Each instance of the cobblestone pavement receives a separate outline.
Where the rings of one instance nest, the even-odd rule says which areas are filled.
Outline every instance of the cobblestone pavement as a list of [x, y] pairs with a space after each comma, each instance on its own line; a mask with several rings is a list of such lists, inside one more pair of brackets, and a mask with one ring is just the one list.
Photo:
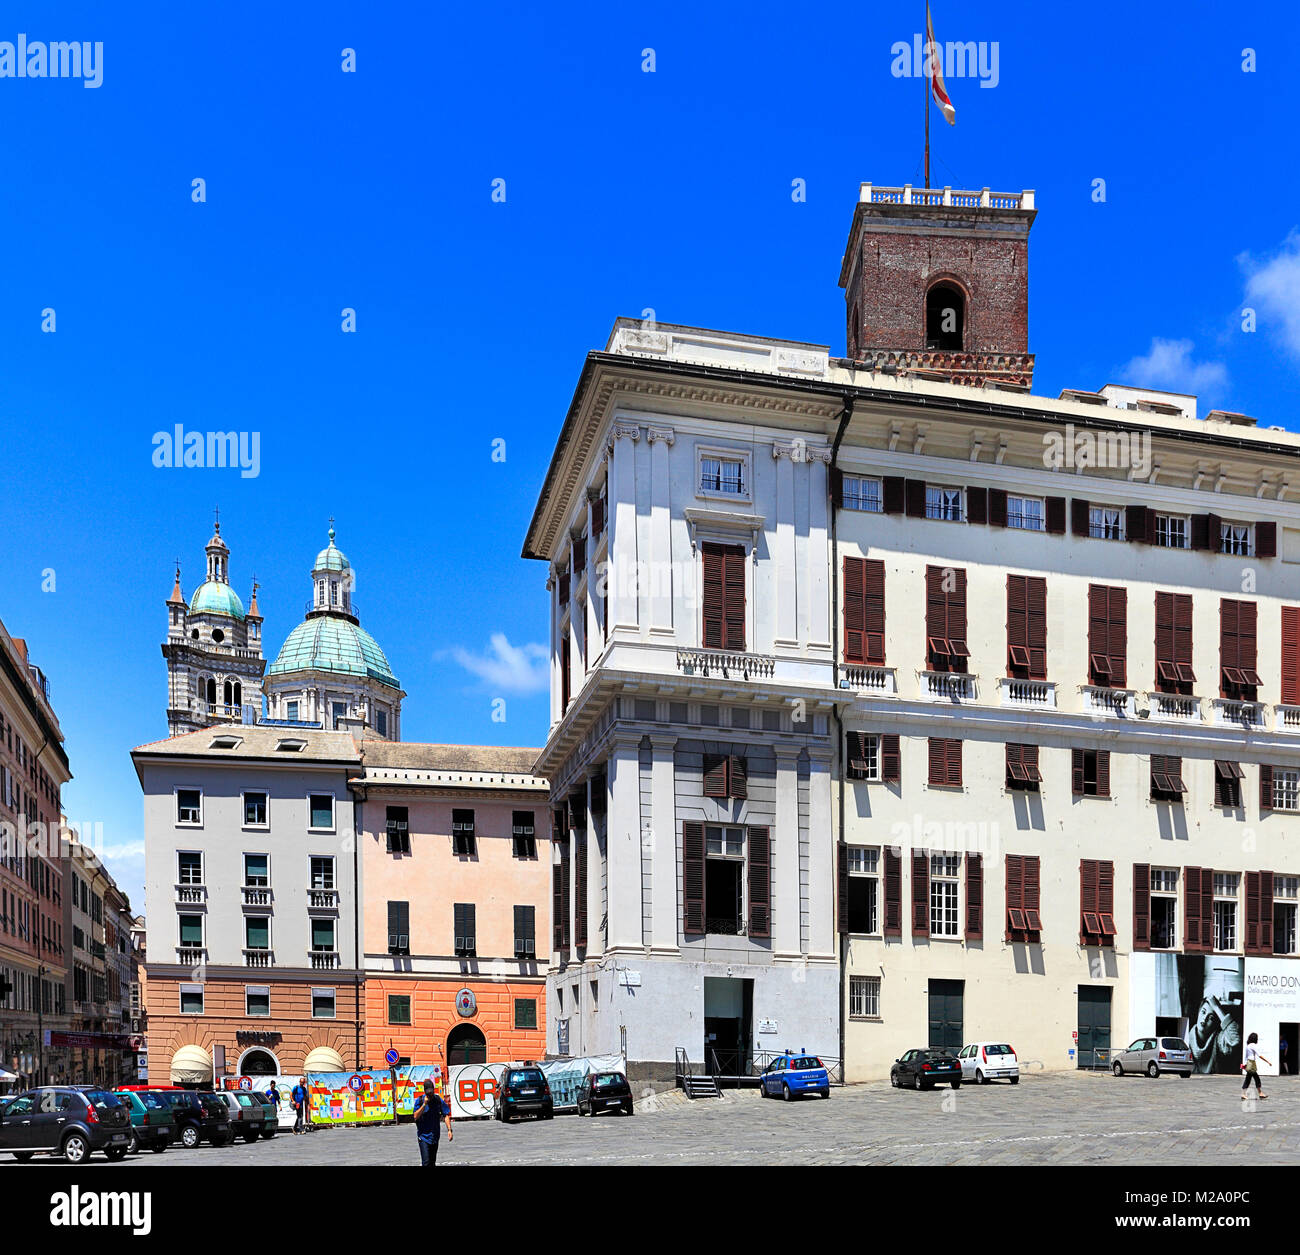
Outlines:
[[[755, 1091], [728, 1092], [722, 1099], [690, 1101], [676, 1092], [641, 1102], [634, 1118], [606, 1115], [593, 1119], [564, 1114], [548, 1122], [530, 1120], [505, 1127], [488, 1120], [456, 1122], [454, 1142], [440, 1144], [439, 1165], [763, 1164], [1127, 1164], [1252, 1165], [1300, 1161], [1300, 1078], [1270, 1078], [1269, 1099], [1246, 1106], [1240, 1100], [1240, 1081], [1231, 1077], [1149, 1078], [1069, 1073], [1025, 1076], [1018, 1087], [998, 1084], [919, 1092], [894, 1090], [883, 1082], [833, 1089], [830, 1100], [762, 1101]], [[122, 1166], [145, 1162], [151, 1166], [419, 1165], [419, 1155], [412, 1126], [320, 1130], [297, 1138], [286, 1132], [256, 1144], [130, 1156]], [[30, 1167], [53, 1162], [41, 1156]]]

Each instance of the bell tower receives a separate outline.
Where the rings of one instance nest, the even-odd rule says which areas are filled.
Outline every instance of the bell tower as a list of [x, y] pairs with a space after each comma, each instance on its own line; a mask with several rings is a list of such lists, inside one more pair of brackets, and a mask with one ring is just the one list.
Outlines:
[[854, 215], [838, 281], [846, 294], [847, 356], [875, 370], [970, 385], [1028, 389], [1032, 381], [1034, 356], [1028, 352], [1028, 237], [1036, 213], [1032, 189], [1017, 193], [863, 185]]

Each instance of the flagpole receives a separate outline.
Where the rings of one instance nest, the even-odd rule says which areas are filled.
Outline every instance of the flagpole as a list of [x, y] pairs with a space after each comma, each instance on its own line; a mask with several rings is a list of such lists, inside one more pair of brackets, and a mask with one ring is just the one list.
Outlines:
[[927, 190], [930, 186], [930, 118], [931, 68], [930, 59], [932, 52], [929, 42], [929, 13], [927, 1], [926, 11], [927, 23], [924, 49], [925, 55], [923, 76], [925, 81], [924, 102], [925, 122], [924, 185]]

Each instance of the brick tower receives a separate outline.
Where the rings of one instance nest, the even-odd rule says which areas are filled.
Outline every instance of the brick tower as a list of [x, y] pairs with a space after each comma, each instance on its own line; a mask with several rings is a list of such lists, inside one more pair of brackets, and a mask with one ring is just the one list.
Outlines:
[[1029, 390], [1034, 358], [1027, 350], [1028, 286], [1028, 237], [1035, 215], [1033, 191], [1008, 194], [950, 189], [885, 188], [862, 184], [838, 281], [847, 294], [847, 356], [878, 370], [963, 384]]

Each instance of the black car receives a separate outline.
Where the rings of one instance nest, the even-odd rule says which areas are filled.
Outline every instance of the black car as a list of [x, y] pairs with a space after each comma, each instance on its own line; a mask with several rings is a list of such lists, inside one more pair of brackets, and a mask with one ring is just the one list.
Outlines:
[[534, 1114], [543, 1119], [552, 1119], [554, 1114], [553, 1101], [549, 1086], [540, 1069], [535, 1066], [507, 1066], [503, 1073], [501, 1085], [495, 1097], [493, 1114], [497, 1120], [508, 1123], [515, 1118], [527, 1114]]
[[187, 1149], [195, 1148], [204, 1140], [217, 1147], [228, 1145], [233, 1139], [229, 1113], [224, 1103], [214, 1095], [205, 1096], [195, 1091], [185, 1090], [158, 1090], [158, 1094], [171, 1106], [174, 1115], [177, 1141]]
[[103, 1089], [53, 1086], [33, 1089], [0, 1101], [0, 1151], [8, 1151], [21, 1161], [29, 1160], [37, 1153], [61, 1154], [70, 1164], [81, 1164], [95, 1151], [102, 1151], [110, 1161], [124, 1158], [131, 1144], [132, 1131], [129, 1108], [117, 1095]]
[[950, 1051], [939, 1049], [916, 1049], [908, 1051], [892, 1065], [890, 1072], [890, 1084], [895, 1087], [911, 1087], [919, 1090], [932, 1088], [936, 1084], [951, 1083], [953, 1090], [960, 1088], [962, 1077], [960, 1063]]
[[617, 1072], [588, 1073], [577, 1090], [577, 1106], [578, 1116], [593, 1115], [602, 1110], [617, 1110], [631, 1116], [634, 1112], [633, 1096], [626, 1075]]

